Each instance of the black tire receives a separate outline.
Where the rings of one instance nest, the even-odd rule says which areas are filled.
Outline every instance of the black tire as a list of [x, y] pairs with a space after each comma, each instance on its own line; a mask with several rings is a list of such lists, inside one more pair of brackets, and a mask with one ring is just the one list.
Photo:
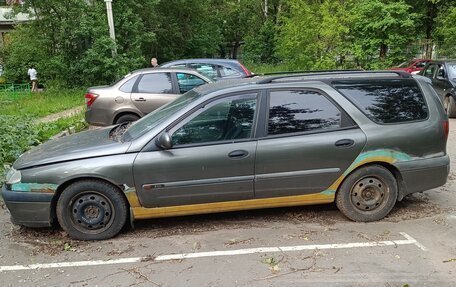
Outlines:
[[114, 186], [106, 182], [95, 180], [87, 180], [74, 183], [67, 187], [63, 192], [58, 200], [57, 204], [56, 213], [58, 221], [61, 226], [72, 238], [82, 240], [101, 240], [113, 237], [119, 233], [125, 224], [127, 217], [128, 206], [121, 192]]
[[119, 124], [128, 122], [132, 122], [137, 121], [140, 117], [134, 114], [123, 114], [125, 115], [121, 115], [116, 121], [115, 124]]
[[391, 210], [397, 201], [398, 193], [397, 181], [391, 172], [382, 166], [376, 165], [370, 165], [359, 169], [355, 171], [346, 178], [340, 187], [336, 195], [336, 204], [338, 208], [345, 216], [354, 221], [367, 222], [379, 220], [385, 217]]
[[453, 96], [449, 95], [444, 98], [444, 107], [449, 118], [456, 118], [456, 108], [455, 101]]

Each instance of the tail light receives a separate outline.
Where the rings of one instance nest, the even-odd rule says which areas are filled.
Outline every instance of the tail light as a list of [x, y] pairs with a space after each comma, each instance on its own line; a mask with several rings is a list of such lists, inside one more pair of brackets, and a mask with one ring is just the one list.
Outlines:
[[446, 138], [448, 138], [449, 132], [449, 120], [447, 119], [443, 121], [443, 125], [444, 131]]
[[251, 72], [241, 63], [239, 63], [242, 69], [246, 75], [246, 76], [250, 76], [251, 74]]
[[84, 96], [87, 107], [87, 108], [91, 107], [91, 106], [94, 102], [97, 99], [98, 95], [91, 93], [86, 93], [85, 96]]

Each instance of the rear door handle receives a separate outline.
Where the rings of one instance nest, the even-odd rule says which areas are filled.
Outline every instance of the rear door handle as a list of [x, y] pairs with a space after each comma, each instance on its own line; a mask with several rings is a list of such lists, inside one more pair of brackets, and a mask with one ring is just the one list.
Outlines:
[[355, 140], [349, 139], [342, 139], [335, 142], [335, 144], [336, 147], [349, 147], [353, 146], [355, 142], [353, 141]]
[[244, 150], [237, 150], [230, 152], [228, 155], [228, 157], [235, 159], [239, 159], [247, 157], [249, 155], [248, 151]]
[[145, 102], [146, 100], [146, 99], [142, 97], [140, 98], [135, 99], [135, 101], [141, 102]]

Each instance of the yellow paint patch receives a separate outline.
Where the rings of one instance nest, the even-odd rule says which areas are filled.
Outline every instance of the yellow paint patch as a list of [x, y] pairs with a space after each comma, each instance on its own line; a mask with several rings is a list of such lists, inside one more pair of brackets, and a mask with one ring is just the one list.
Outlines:
[[[134, 219], [144, 219], [199, 214], [225, 212], [255, 209], [307, 205], [333, 203], [335, 198], [335, 193], [344, 179], [350, 172], [363, 165], [374, 162], [382, 162], [392, 164], [399, 160], [395, 158], [395, 152], [379, 150], [381, 151], [374, 151], [370, 154], [363, 155], [348, 168], [328, 189], [320, 193], [305, 195], [279, 197], [260, 199], [243, 200], [200, 204], [177, 206], [150, 208], [142, 207], [134, 188], [126, 191], [126, 195], [131, 207]], [[378, 153], [384, 153], [381, 155]]]
[[352, 166], [339, 177], [339, 178], [327, 189], [336, 191], [339, 187], [342, 182], [345, 178], [347, 174], [359, 167], [366, 164], [374, 162], [383, 162], [391, 164], [397, 161], [393, 157], [377, 156], [374, 157], [370, 157], [358, 162], [354, 165]]
[[[294, 206], [318, 204], [330, 203], [334, 201], [334, 195], [318, 194], [314, 194], [294, 196], [280, 197], [261, 199], [257, 199], [234, 201], [199, 204], [167, 207], [149, 208], [139, 207], [136, 205], [131, 205], [133, 213], [134, 219], [142, 219], [166, 217], [199, 214], [213, 213], [244, 210], [280, 207]], [[134, 203], [135, 200], [139, 203], [138, 199], [133, 199], [133, 195], [130, 195], [129, 200], [131, 204], [130, 198], [132, 198]], [[136, 198], [136, 194], [132, 193], [131, 192]]]

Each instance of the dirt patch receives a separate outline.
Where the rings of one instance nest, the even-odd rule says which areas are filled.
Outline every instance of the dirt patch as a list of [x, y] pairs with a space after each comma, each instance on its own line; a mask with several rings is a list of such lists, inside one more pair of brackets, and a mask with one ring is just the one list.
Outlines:
[[[223, 213], [145, 220], [135, 222], [135, 228], [122, 233], [117, 237], [122, 239], [149, 238], [159, 238], [176, 235], [199, 234], [212, 231], [258, 228], [268, 228], [274, 224], [270, 223], [284, 222], [295, 224], [318, 224], [323, 226], [332, 227], [341, 222], [350, 222], [337, 209], [334, 204], [322, 205], [293, 207]], [[54, 255], [70, 251], [79, 252], [91, 242], [72, 240], [62, 230], [46, 229], [32, 229], [14, 226], [9, 235], [12, 241], [27, 244], [30, 248], [33, 254], [42, 253]], [[443, 208], [434, 202], [424, 193], [418, 193], [407, 196], [402, 202], [398, 202], [389, 215], [381, 221], [390, 222], [398, 222], [435, 216], [450, 212], [450, 208]], [[118, 255], [131, 252], [128, 248], [108, 251], [109, 255]], [[373, 240], [380, 240], [388, 235], [382, 234]]]
[[14, 226], [11, 230], [10, 234], [6, 236], [12, 241], [27, 247], [30, 251], [32, 256], [39, 254], [44, 254], [54, 256], [61, 254], [63, 252], [82, 252], [83, 247], [89, 245], [89, 242], [80, 241], [71, 239], [64, 231], [47, 228], [39, 229], [33, 229], [24, 227]]
[[433, 202], [429, 198], [425, 193], [415, 193], [406, 197], [400, 202], [397, 203], [391, 212], [384, 220], [390, 222], [398, 222], [406, 220], [418, 219], [423, 218], [429, 217], [453, 211], [449, 208], [444, 208]]
[[157, 238], [176, 235], [197, 234], [211, 231], [237, 229], [262, 228], [271, 226], [270, 222], [305, 223], [314, 223], [326, 226], [332, 226], [338, 222], [347, 220], [338, 211], [334, 205], [330, 205], [308, 206], [270, 209], [211, 214], [169, 218], [146, 220], [135, 222], [135, 229], [123, 234], [123, 238], [139, 237]]

